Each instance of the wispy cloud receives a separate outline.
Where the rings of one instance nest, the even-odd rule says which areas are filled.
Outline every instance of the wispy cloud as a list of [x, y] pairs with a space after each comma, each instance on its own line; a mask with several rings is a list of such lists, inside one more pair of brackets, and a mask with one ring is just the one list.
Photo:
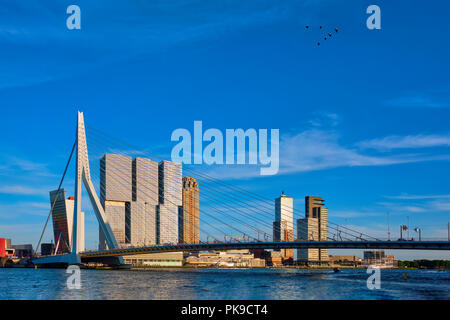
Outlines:
[[386, 198], [404, 200], [414, 200], [433, 199], [445, 199], [450, 198], [450, 195], [445, 194], [443, 195], [416, 195], [400, 194], [402, 195], [390, 196], [385, 196]]
[[[352, 145], [345, 145], [340, 142], [340, 135], [334, 130], [320, 130], [315, 128], [291, 135], [282, 135], [280, 143], [280, 165], [279, 174], [287, 174], [330, 169], [341, 167], [376, 166], [381, 166], [421, 162], [450, 160], [450, 154], [426, 154], [420, 153], [394, 154], [372, 154], [364, 151], [370, 147], [377, 149], [382, 148], [389, 150], [408, 146], [445, 146], [450, 145], [450, 136], [424, 136], [422, 140], [420, 136], [394, 137], [389, 137], [356, 143], [357, 148]], [[209, 175], [229, 179], [245, 179], [259, 176], [259, 166], [251, 165], [225, 166], [203, 167]], [[417, 142], [415, 137], [419, 137]]]
[[417, 134], [419, 135], [397, 136], [391, 136], [359, 142], [357, 145], [361, 148], [366, 149], [375, 149], [381, 151], [386, 151], [394, 149], [420, 148], [435, 147], [450, 147], [450, 134], [440, 135], [433, 134], [429, 135]]
[[430, 207], [434, 210], [439, 211], [450, 212], [450, 200], [444, 200], [440, 199], [438, 200], [434, 200], [430, 202]]
[[48, 191], [43, 189], [44, 188], [33, 188], [28, 186], [16, 185], [10, 185], [8, 186], [0, 186], [0, 193], [4, 194], [17, 195], [44, 195], [48, 194]]
[[[70, 61], [72, 68], [71, 74], [84, 72], [100, 66], [160, 51], [174, 46], [188, 44], [206, 40], [257, 25], [268, 25], [292, 15], [295, 8], [302, 5], [269, 0], [244, 2], [236, 0], [227, 1], [219, 6], [215, 3], [196, 0], [111, 2], [106, 5], [89, 1], [80, 0], [76, 3], [81, 7], [82, 27], [81, 32], [69, 32], [64, 25], [64, 21], [67, 16], [63, 4], [44, 4], [40, 1], [31, 0], [25, 5], [5, 4], [0, 11], [0, 44], [5, 48], [9, 63], [13, 71], [0, 74], [0, 87], [12, 87], [44, 82], [67, 77], [67, 73], [56, 65]], [[49, 49], [45, 55], [41, 54], [27, 59], [14, 55], [11, 50], [20, 50], [24, 45], [39, 52]], [[90, 50], [79, 50], [88, 46]], [[39, 22], [34, 19], [38, 15]], [[11, 16], [17, 17], [12, 21]]]
[[14, 156], [8, 155], [1, 155], [0, 166], [2, 169], [0, 175], [7, 176], [17, 176], [18, 172], [22, 175], [24, 173], [30, 176], [39, 177], [53, 177], [58, 176], [51, 172], [48, 167], [48, 164], [32, 161]]
[[280, 145], [280, 173], [289, 173], [319, 170], [341, 167], [366, 166], [378, 166], [417, 162], [437, 160], [445, 160], [450, 159], [450, 156], [434, 155], [410, 154], [381, 156], [365, 154], [354, 148], [343, 145], [339, 142], [339, 135], [334, 132], [315, 130], [308, 130], [293, 136], [283, 136]]
[[6, 219], [16, 220], [21, 217], [38, 216], [44, 217], [48, 216], [50, 209], [50, 204], [43, 202], [32, 202], [22, 201], [20, 202], [16, 202], [5, 204], [0, 204], [0, 217]]
[[341, 119], [338, 114], [330, 112], [318, 112], [315, 117], [309, 120], [308, 122], [311, 126], [316, 127], [334, 127], [338, 125], [341, 121]]
[[397, 213], [408, 212], [413, 213], [417, 213], [450, 212], [450, 195], [402, 195], [400, 196], [386, 196], [384, 197], [394, 200], [391, 202], [378, 202], [377, 204], [389, 209], [390, 212]]

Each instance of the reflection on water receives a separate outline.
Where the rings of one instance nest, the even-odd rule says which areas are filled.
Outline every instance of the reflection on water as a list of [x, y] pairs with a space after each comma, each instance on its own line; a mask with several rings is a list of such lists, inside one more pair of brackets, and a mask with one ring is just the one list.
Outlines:
[[0, 278], [6, 285], [0, 292], [0, 299], [203, 299], [374, 299], [450, 299], [450, 271], [440, 272], [432, 270], [408, 270], [408, 281], [403, 280], [404, 270], [381, 270], [381, 290], [368, 290], [366, 284], [368, 276], [365, 270], [344, 270], [336, 274], [331, 270], [281, 269], [175, 269], [143, 271], [125, 270], [81, 270], [82, 290], [68, 290], [66, 286], [68, 274], [62, 269], [0, 269]]

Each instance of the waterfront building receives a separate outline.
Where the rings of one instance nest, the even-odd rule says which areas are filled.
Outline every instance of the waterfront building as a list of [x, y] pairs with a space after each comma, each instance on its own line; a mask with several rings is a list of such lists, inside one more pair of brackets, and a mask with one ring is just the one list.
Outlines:
[[0, 238], [0, 258], [11, 257], [13, 257], [15, 252], [11, 245], [11, 239]]
[[182, 164], [170, 161], [162, 161], [159, 165], [159, 203], [167, 205], [182, 206]]
[[136, 202], [134, 201], [130, 203], [130, 211], [129, 218], [130, 232], [128, 238], [130, 239], [129, 244], [131, 246], [147, 246], [156, 244], [156, 212], [157, 206], [149, 203], [143, 202]]
[[186, 265], [198, 266], [229, 267], [247, 267], [251, 268], [258, 267], [265, 267], [266, 263], [264, 259], [256, 258], [249, 250], [243, 249], [245, 250], [231, 250], [222, 252], [212, 253], [200, 253], [197, 255], [193, 255], [186, 258]]
[[362, 260], [360, 257], [356, 256], [336, 256], [330, 255], [329, 258], [329, 263], [332, 264], [336, 264], [353, 266], [357, 266], [362, 264]]
[[179, 242], [189, 244], [195, 243], [199, 243], [199, 187], [197, 182], [195, 178], [191, 177], [184, 177], [182, 180], [182, 205], [179, 209]]
[[162, 161], [159, 165], [159, 203], [156, 212], [157, 228], [156, 235], [158, 244], [163, 244], [178, 243], [179, 237], [178, 233], [179, 225], [178, 221], [179, 211], [179, 207], [182, 206], [182, 166], [181, 164], [169, 161]]
[[54, 252], [55, 248], [55, 244], [53, 243], [42, 243], [41, 246], [41, 255], [45, 256], [48, 255], [52, 255]]
[[100, 161], [100, 184], [101, 182], [100, 197], [102, 201], [111, 201], [132, 202], [132, 158], [127, 156], [112, 154], [105, 154]]
[[387, 267], [385, 268], [393, 267], [397, 264], [396, 263], [394, 255], [386, 255], [385, 251], [383, 250], [371, 250], [369, 251], [364, 251], [364, 256], [363, 264], [367, 266], [371, 265], [375, 265], [381, 267]]
[[275, 251], [270, 251], [270, 255], [266, 258], [267, 264], [274, 267], [278, 267], [283, 265], [283, 257], [281, 252], [279, 251], [277, 251], [273, 250]]
[[169, 204], [161, 204], [157, 206], [156, 215], [156, 223], [157, 227], [156, 236], [158, 244], [174, 244], [178, 243], [178, 218], [179, 210], [178, 206], [174, 206]]
[[157, 253], [136, 255], [128, 256], [124, 256], [124, 263], [129, 264], [133, 266], [148, 267], [181, 267], [184, 265], [185, 261], [183, 252], [169, 252], [167, 253]]
[[[297, 237], [299, 240], [320, 241], [328, 241], [328, 208], [324, 207], [324, 201], [321, 197], [309, 196], [305, 196], [305, 218], [297, 220]], [[329, 260], [329, 253], [328, 249], [319, 249], [312, 248], [308, 249], [297, 249], [297, 259], [301, 262], [317, 264], [327, 264]]]
[[[306, 218], [302, 219], [297, 219], [297, 231], [298, 235], [297, 238], [300, 240], [315, 241], [319, 241], [318, 225], [319, 223], [317, 218]], [[308, 249], [297, 249], [297, 260], [301, 261], [308, 262], [318, 263], [320, 259], [319, 258], [319, 249], [310, 248]]]
[[[319, 225], [319, 240], [322, 241], [328, 241], [328, 208], [321, 206], [323, 207], [316, 208]], [[319, 258], [321, 262], [326, 263], [329, 259], [329, 249], [319, 249]]]
[[[126, 247], [150, 245], [158, 243], [178, 243], [178, 220], [179, 208], [182, 204], [182, 170], [181, 165], [170, 161], [163, 161], [159, 164], [147, 158], [138, 157], [134, 159], [126, 156], [111, 154], [105, 154], [102, 158], [100, 163], [101, 201], [107, 218], [119, 247]], [[99, 233], [100, 249], [106, 249], [106, 243], [100, 230]]]
[[[73, 222], [74, 210], [74, 197], [66, 198], [65, 189], [50, 191], [50, 206], [54, 205], [51, 213], [52, 217], [54, 237], [55, 244], [59, 245], [58, 246], [57, 254], [68, 253], [71, 251], [72, 241]], [[85, 242], [84, 239], [84, 212], [83, 211], [78, 219], [78, 239], [77, 239], [79, 251], [84, 251]]]
[[[130, 208], [130, 204], [132, 200], [132, 158], [127, 156], [112, 154], [105, 154], [100, 161], [100, 200], [105, 212], [106, 217], [119, 247], [123, 247], [129, 241], [130, 233], [129, 224]], [[102, 250], [107, 249], [105, 238], [99, 227], [99, 248]]]
[[[293, 198], [284, 195], [284, 191], [281, 196], [275, 199], [275, 220], [273, 224], [273, 237], [274, 241], [293, 241]], [[283, 259], [293, 259], [293, 249], [281, 249], [281, 254]]]
[[31, 257], [33, 256], [33, 252], [34, 253], [32, 244], [20, 244], [18, 245], [11, 245], [12, 249], [14, 249], [14, 256], [18, 258]]
[[151, 160], [147, 158], [138, 157], [133, 160], [132, 165], [132, 189], [133, 201], [141, 203], [145, 203], [156, 206], [159, 202], [159, 191], [158, 193], [159, 183], [158, 162]]
[[158, 163], [149, 159], [138, 157], [133, 160], [132, 167], [132, 193], [133, 199], [130, 205], [129, 218], [129, 244], [132, 246], [140, 246], [156, 244], [156, 212], [159, 199], [159, 182]]

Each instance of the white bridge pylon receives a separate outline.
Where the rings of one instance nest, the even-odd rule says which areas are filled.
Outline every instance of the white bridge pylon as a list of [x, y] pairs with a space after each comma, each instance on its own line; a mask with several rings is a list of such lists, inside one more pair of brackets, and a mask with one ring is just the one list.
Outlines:
[[[83, 184], [87, 192], [93, 209], [99, 224], [100, 231], [103, 234], [109, 249], [117, 249], [118, 245], [109, 223], [108, 222], [103, 208], [91, 180], [87, 145], [84, 121], [84, 116], [82, 112], [78, 112], [76, 139], [77, 151], [76, 159], [75, 182], [75, 203], [73, 213], [73, 223], [72, 238], [71, 253], [55, 256], [51, 256], [39, 258], [32, 260], [36, 264], [62, 263], [73, 264], [80, 264], [81, 260], [79, 246], [80, 240], [84, 242], [84, 239], [80, 239], [80, 235], [85, 233], [78, 224], [81, 216], [81, 212], [82, 184]], [[119, 257], [119, 263], [123, 265], [123, 258]]]

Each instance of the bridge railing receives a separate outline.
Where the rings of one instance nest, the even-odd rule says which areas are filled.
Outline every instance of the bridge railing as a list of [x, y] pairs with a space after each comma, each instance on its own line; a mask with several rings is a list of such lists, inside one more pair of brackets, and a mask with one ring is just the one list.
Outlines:
[[[304, 241], [317, 242], [318, 240], [295, 239], [291, 241], [271, 241], [273, 240], [263, 241], [264, 240], [256, 241], [251, 239], [245, 241], [243, 240], [225, 241], [220, 241], [216, 240], [212, 241], [200, 241], [192, 245], [199, 244], [232, 244], [255, 243], [261, 243], [268, 242], [266, 243], [281, 242]], [[183, 243], [177, 243], [155, 244], [149, 244], [138, 246], [128, 245], [120, 246], [116, 249], [131, 249], [135, 248], [156, 247], [168, 247], [178, 245], [183, 245]], [[400, 241], [405, 242], [419, 242], [419, 238], [412, 238], [408, 240], [404, 239], [396, 239], [380, 238], [382, 239], [370, 240], [372, 242], [382, 242], [389, 241], [396, 242]], [[449, 241], [447, 238], [437, 237], [428, 237], [426, 238], [422, 238], [421, 242]], [[85, 250], [84, 253], [94, 252], [98, 252], [98, 249], [94, 249], [90, 250]], [[368, 241], [369, 240], [363, 239], [355, 239], [354, 242]], [[334, 240], [337, 241], [347, 242], [350, 240]], [[331, 239], [326, 241], [332, 241]]]

